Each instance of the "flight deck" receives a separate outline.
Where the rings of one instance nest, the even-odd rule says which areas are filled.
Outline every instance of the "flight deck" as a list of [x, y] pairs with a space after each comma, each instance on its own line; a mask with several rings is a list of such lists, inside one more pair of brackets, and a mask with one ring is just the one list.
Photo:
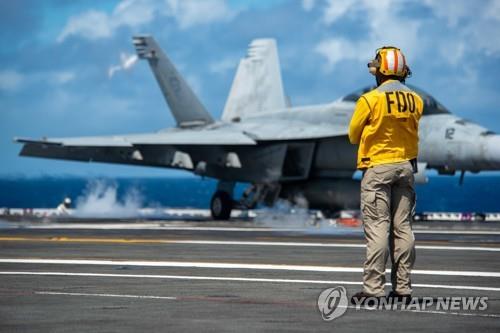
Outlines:
[[318, 295], [326, 288], [345, 286], [348, 296], [362, 289], [362, 268], [365, 251], [363, 233], [361, 227], [331, 226], [299, 226], [295, 224], [268, 224], [248, 218], [225, 222], [209, 221], [206, 217], [188, 220], [179, 219], [138, 221], [93, 219], [73, 221], [0, 221], [0, 326], [2, 331], [35, 331], [66, 332], [71, 330], [104, 332], [169, 331], [361, 331], [386, 332], [395, 328], [407, 331], [499, 331], [500, 324], [500, 225], [496, 223], [415, 223], [417, 260], [412, 279], [415, 297], [488, 297], [486, 310], [434, 309], [376, 310], [348, 305], [346, 313], [332, 321], [323, 321], [317, 306]]

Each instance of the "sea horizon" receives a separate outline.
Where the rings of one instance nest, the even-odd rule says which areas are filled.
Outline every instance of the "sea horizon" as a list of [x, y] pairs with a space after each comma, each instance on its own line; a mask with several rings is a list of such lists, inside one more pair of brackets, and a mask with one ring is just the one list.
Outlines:
[[[73, 201], [82, 200], [92, 194], [98, 199], [105, 195], [114, 197], [109, 199], [122, 204], [132, 196], [140, 207], [199, 208], [208, 208], [211, 197], [216, 188], [217, 180], [193, 176], [179, 177], [111, 177], [107, 176], [97, 177], [93, 176], [88, 177], [69, 175], [49, 175], [43, 176], [0, 177], [0, 207], [17, 208], [54, 208], [66, 197], [70, 197]], [[439, 176], [430, 175], [428, 184], [416, 184], [417, 200], [417, 212], [430, 211], [487, 212], [500, 212], [500, 203], [498, 199], [498, 189], [500, 189], [500, 176], [480, 175], [466, 176], [462, 185], [459, 184], [459, 177]], [[235, 196], [239, 197], [248, 184], [238, 183], [235, 190]]]

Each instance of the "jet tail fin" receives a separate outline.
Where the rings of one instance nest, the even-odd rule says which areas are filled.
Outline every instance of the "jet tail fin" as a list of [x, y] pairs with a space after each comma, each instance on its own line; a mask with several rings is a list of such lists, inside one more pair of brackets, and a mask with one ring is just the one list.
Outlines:
[[267, 111], [286, 108], [288, 104], [284, 94], [279, 60], [276, 42], [274, 39], [254, 39], [249, 46], [247, 56], [240, 61], [224, 110], [222, 120], [230, 121], [245, 116]]
[[151, 36], [133, 36], [133, 42], [139, 58], [148, 60], [150, 67], [153, 72], [168, 105], [179, 127], [189, 127], [213, 123], [214, 121], [203, 105], [169, 59]]

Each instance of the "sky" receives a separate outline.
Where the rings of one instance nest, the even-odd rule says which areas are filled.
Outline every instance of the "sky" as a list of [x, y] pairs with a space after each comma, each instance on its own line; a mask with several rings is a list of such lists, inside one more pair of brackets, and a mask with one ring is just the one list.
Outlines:
[[500, 1], [438, 0], [270, 0], [254, 1], [232, 0], [135, 0], [108, 1], [68, 0], [17, 0], [0, 2], [0, 36], [3, 43], [0, 50], [0, 176], [78, 175], [83, 176], [187, 176], [185, 172], [154, 168], [59, 161], [18, 157], [20, 145], [13, 143], [12, 137], [52, 137], [106, 135], [152, 132], [176, 125], [146, 63], [135, 59], [131, 37], [136, 34], [152, 34], [214, 117], [220, 118], [239, 59], [245, 56], [248, 45], [253, 38], [276, 38], [278, 45], [285, 91], [294, 106], [330, 102], [362, 87], [373, 84], [373, 77], [367, 73], [366, 63], [373, 57], [375, 49], [384, 45], [397, 45], [405, 54], [414, 75], [407, 82], [428, 91], [457, 116], [472, 120], [496, 132], [500, 131]]

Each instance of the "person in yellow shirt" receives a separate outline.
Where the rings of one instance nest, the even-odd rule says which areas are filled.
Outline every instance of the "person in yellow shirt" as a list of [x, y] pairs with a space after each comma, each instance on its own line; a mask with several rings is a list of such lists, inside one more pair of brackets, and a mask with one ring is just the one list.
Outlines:
[[359, 145], [357, 160], [357, 168], [363, 171], [363, 177], [361, 183], [361, 209], [367, 246], [363, 275], [363, 290], [352, 297], [351, 301], [357, 304], [370, 297], [385, 297], [385, 267], [389, 254], [392, 262], [391, 276], [392, 290], [388, 297], [409, 301], [412, 293], [410, 275], [415, 260], [414, 237], [411, 226], [415, 206], [414, 173], [417, 165], [416, 160], [418, 153], [418, 126], [423, 110], [422, 98], [404, 84], [406, 79], [411, 73], [403, 53], [397, 47], [382, 47], [376, 51], [376, 57], [368, 64], [369, 72], [376, 77], [377, 87], [361, 96], [358, 100], [349, 125], [349, 139], [351, 143]]

